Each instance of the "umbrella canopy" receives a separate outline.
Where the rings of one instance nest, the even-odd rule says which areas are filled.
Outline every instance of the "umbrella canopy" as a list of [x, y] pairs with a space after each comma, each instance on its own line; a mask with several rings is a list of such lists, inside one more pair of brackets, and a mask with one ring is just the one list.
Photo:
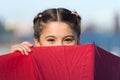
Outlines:
[[28, 55], [23, 55], [19, 52], [15, 52], [11, 54], [8, 54], [0, 56], [0, 80], [120, 80], [120, 76], [119, 78], [120, 72], [120, 59], [119, 57], [112, 54], [99, 47], [94, 44], [86, 44], [82, 45], [66, 46], [62, 46], [44, 47], [34, 47], [32, 48], [32, 52]]

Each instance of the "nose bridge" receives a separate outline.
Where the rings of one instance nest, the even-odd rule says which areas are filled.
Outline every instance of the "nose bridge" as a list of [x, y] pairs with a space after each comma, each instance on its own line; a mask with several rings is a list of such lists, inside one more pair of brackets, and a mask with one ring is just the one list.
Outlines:
[[57, 41], [56, 45], [61, 46], [63, 45], [63, 43], [60, 39], [59, 41]]

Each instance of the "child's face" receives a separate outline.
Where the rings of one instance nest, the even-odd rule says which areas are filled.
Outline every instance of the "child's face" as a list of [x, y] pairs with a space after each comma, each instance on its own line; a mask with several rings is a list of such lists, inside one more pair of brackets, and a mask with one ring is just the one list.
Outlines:
[[77, 37], [75, 33], [74, 34], [71, 28], [70, 28], [68, 24], [61, 22], [52, 22], [48, 23], [42, 31], [42, 33], [41, 33], [39, 41], [35, 39], [35, 45], [38, 46], [54, 46], [69, 45], [73, 45], [77, 44]]

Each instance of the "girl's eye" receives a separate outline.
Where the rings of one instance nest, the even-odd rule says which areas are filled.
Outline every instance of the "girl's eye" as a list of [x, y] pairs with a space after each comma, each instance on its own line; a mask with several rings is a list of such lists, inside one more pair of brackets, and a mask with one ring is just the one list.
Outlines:
[[68, 39], [70, 38], [63, 40], [68, 43], [72, 42], [74, 39], [70, 39], [72, 38]]
[[55, 39], [48, 39], [47, 41], [52, 43], [55, 42]]

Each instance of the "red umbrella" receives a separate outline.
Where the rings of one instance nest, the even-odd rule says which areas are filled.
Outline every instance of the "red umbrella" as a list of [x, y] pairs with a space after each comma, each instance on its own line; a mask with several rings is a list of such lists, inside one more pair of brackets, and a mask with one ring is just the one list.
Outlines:
[[83, 44], [85, 45], [66, 46], [62, 46], [44, 47], [34, 47], [33, 46], [32, 51], [28, 56], [20, 54], [21, 53], [17, 52], [10, 54], [0, 56], [0, 80], [120, 80], [120, 59], [119, 57], [112, 54], [95, 45], [96, 44]]

